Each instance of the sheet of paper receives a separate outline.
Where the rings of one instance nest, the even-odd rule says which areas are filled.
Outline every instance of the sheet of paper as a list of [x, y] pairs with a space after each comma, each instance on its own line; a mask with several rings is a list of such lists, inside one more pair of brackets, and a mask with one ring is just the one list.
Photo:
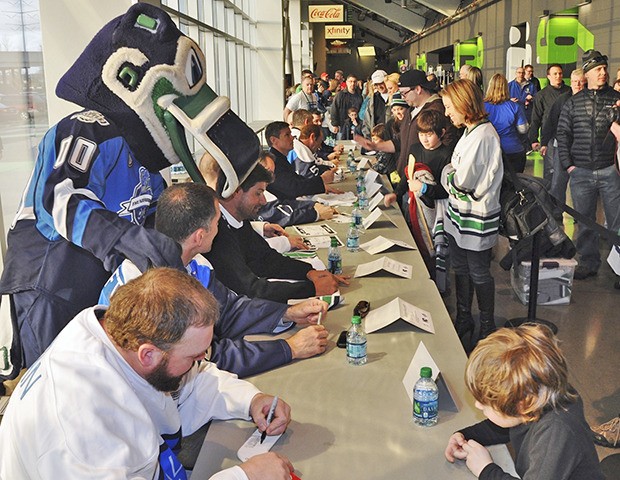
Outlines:
[[315, 236], [304, 238], [304, 242], [310, 249], [314, 250], [326, 248], [329, 248], [331, 244], [331, 237], [337, 238], [338, 246], [343, 247], [344, 245], [337, 235], [326, 236], [322, 236]]
[[365, 326], [367, 333], [371, 333], [380, 329], [400, 319], [427, 332], [434, 334], [434, 327], [430, 313], [416, 307], [397, 297], [384, 305], [376, 309], [371, 310], [367, 315], [365, 319]]
[[369, 215], [365, 218], [363, 220], [363, 225], [366, 230], [368, 230], [377, 219], [382, 216], [382, 212], [379, 208], [375, 208], [375, 209], [371, 211]]
[[410, 279], [412, 276], [412, 266], [389, 258], [384, 256], [379, 259], [363, 264], [358, 265], [354, 277], [359, 277], [368, 275], [383, 270], [401, 277]]
[[399, 319], [400, 314], [399, 299], [398, 297], [378, 308], [370, 310], [364, 320], [364, 327], [367, 333], [371, 333], [381, 329]]
[[304, 237], [308, 237], [323, 236], [327, 235], [336, 236], [336, 231], [332, 229], [329, 225], [325, 224], [315, 225], [317, 224], [309, 224], [307, 225], [300, 225], [294, 226], [294, 228], [298, 234]]
[[426, 347], [421, 340], [404, 377], [402, 381], [403, 385], [405, 388], [413, 406], [413, 389], [417, 381], [420, 377], [420, 369], [427, 366], [432, 368], [432, 379], [436, 381], [440, 372], [439, 368]]
[[372, 197], [369, 203], [369, 211], [371, 211], [383, 203], [384, 195], [380, 192], [379, 192], [373, 197]]
[[283, 434], [275, 435], [267, 435], [263, 443], [260, 443], [261, 433], [257, 428], [240, 448], [237, 453], [238, 458], [243, 462], [256, 455], [267, 453], [282, 435]]
[[330, 206], [344, 206], [353, 205], [357, 198], [353, 192], [346, 192], [341, 194], [320, 194], [312, 196], [311, 200]]
[[357, 169], [361, 169], [360, 170], [365, 168], [368, 166], [369, 158], [367, 157], [361, 157], [361, 158], [357, 166]]
[[366, 189], [368, 197], [371, 198], [380, 190], [382, 185], [379, 183], [374, 182], [367, 186]]
[[370, 254], [374, 255], [382, 252], [387, 250], [392, 247], [397, 246], [408, 249], [412, 249], [415, 250], [415, 247], [405, 242], [386, 238], [380, 235], [371, 240], [360, 245], [360, 247], [366, 251]]
[[[374, 170], [370, 169], [372, 170], [368, 170], [365, 176], [365, 182], [367, 189], [368, 189], [371, 184], [375, 183], [376, 179], [378, 179], [379, 175], [379, 173]], [[369, 197], [371, 196], [370, 194]]]

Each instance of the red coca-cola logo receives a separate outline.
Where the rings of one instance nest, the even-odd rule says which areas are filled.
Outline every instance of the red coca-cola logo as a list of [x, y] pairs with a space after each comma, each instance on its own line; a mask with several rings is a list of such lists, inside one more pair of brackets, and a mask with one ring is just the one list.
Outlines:
[[342, 9], [331, 7], [327, 9], [322, 9], [316, 8], [310, 11], [310, 19], [336, 19], [340, 18]]

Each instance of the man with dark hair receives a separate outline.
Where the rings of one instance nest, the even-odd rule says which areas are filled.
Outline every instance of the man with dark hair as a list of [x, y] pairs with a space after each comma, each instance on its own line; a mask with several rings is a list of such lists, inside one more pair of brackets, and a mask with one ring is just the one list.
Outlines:
[[338, 190], [333, 188], [329, 184], [333, 182], [334, 170], [327, 170], [319, 176], [311, 178], [305, 178], [297, 174], [294, 166], [288, 162], [287, 155], [293, 148], [293, 139], [289, 125], [284, 122], [271, 122], [265, 129], [265, 136], [271, 152], [275, 158], [275, 179], [269, 186], [269, 191], [281, 199], [290, 199], [306, 195], [312, 195], [320, 193], [342, 193]]
[[357, 78], [351, 74], [347, 76], [346, 83], [346, 89], [341, 90], [334, 99], [330, 108], [331, 122], [334, 131], [341, 139], [341, 134], [340, 130], [347, 118], [349, 108], [354, 107], [359, 111], [363, 100], [362, 96], [357, 89]]
[[[608, 62], [606, 56], [595, 50], [589, 50], [584, 54], [582, 67], [587, 81], [587, 87], [569, 98], [562, 109], [556, 134], [561, 164], [567, 171], [570, 177], [570, 186], [575, 210], [595, 221], [598, 196], [602, 199], [607, 227], [616, 233], [620, 227], [620, 176], [615, 166], [616, 150], [615, 136], [609, 131], [612, 123], [608, 116], [609, 109], [620, 101], [620, 94], [612, 89], [608, 84]], [[575, 268], [574, 279], [582, 279], [596, 275], [601, 263], [598, 233], [580, 222], [576, 240], [579, 265]]]
[[[282, 399], [277, 402], [273, 419], [268, 425], [266, 416], [274, 397], [262, 393], [252, 385], [204, 360], [218, 315], [217, 301], [195, 278], [170, 268], [154, 268], [120, 288], [112, 298], [109, 309], [94, 306], [81, 312], [63, 329], [50, 347], [29, 369], [16, 388], [0, 426], [0, 477], [8, 479], [69, 478], [186, 478], [186, 472], [177, 457], [182, 435], [189, 435], [212, 419], [252, 419], [259, 429], [272, 436], [284, 432], [290, 420], [290, 408]], [[287, 458], [268, 452], [217, 474], [218, 479], [241, 479], [287, 478], [293, 468]]]
[[547, 71], [548, 85], [535, 95], [533, 100], [532, 109], [531, 122], [528, 135], [530, 145], [533, 150], [540, 150], [544, 160], [544, 178], [551, 181], [553, 173], [552, 151], [547, 150], [553, 150], [553, 145], [541, 144], [539, 141], [539, 130], [547, 121], [552, 106], [559, 96], [570, 91], [570, 87], [563, 82], [563, 70], [560, 64], [553, 64], [548, 67]]
[[[235, 292], [252, 297], [258, 297], [286, 303], [290, 298], [305, 298], [317, 295], [327, 295], [337, 292], [339, 284], [348, 284], [346, 277], [334, 275], [326, 271], [315, 271], [310, 264], [286, 257], [272, 249], [258, 233], [253, 229], [248, 220], [255, 217], [260, 209], [266, 202], [263, 194], [272, 178], [270, 173], [259, 163], [254, 170], [233, 195], [226, 199], [220, 199], [220, 209], [222, 213], [219, 223], [219, 230], [210, 253], [206, 255], [215, 268], [223, 283]], [[200, 167], [209, 185], [216, 182], [219, 168], [215, 161], [207, 161], [208, 165]]]
[[[541, 91], [541, 86], [540, 82], [538, 78], [534, 76], [534, 69], [532, 65], [528, 64], [524, 66], [524, 78], [532, 83], [536, 89], [536, 93]], [[547, 73], [549, 73], [549, 69], [547, 69]]]
[[313, 124], [302, 126], [300, 131], [299, 138], [295, 138], [293, 142], [293, 150], [295, 153], [295, 168], [297, 173], [303, 177], [308, 178], [313, 178], [319, 176], [324, 172], [336, 167], [332, 162], [325, 162], [316, 158], [316, 152], [320, 149], [324, 139], [321, 127]]
[[[210, 358], [218, 367], [243, 377], [257, 374], [288, 363], [294, 359], [306, 358], [323, 352], [326, 345], [327, 330], [322, 326], [312, 325], [300, 331], [286, 340], [248, 342], [243, 339], [244, 335], [262, 333], [279, 333], [296, 324], [307, 325], [313, 317], [324, 309], [322, 302], [309, 301], [290, 307], [275, 302], [238, 295], [218, 281], [209, 262], [201, 255], [210, 251], [213, 239], [217, 234], [220, 215], [219, 204], [212, 189], [206, 185], [193, 183], [180, 183], [165, 190], [158, 203], [155, 228], [180, 244], [182, 249], [182, 260], [189, 274], [198, 279], [216, 298], [220, 307], [220, 320], [215, 326]], [[99, 299], [99, 304], [109, 305], [111, 295], [119, 287], [142, 273], [129, 260], [125, 260], [106, 284]]]

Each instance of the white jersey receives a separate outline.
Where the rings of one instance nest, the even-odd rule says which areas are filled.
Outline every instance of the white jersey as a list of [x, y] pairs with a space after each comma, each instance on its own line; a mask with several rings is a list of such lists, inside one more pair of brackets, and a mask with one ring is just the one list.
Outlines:
[[[259, 392], [254, 386], [206, 362], [197, 363], [184, 378], [180, 389], [172, 395], [157, 391], [124, 360], [101, 327], [94, 308], [85, 310], [75, 317], [40, 358], [28, 370], [12, 395], [0, 428], [0, 478], [10, 480], [61, 478], [65, 480], [132, 479], [156, 479], [164, 472], [167, 478], [185, 478], [185, 473], [180, 464], [174, 466], [164, 455], [181, 436], [190, 434], [212, 419], [249, 418], [249, 409], [252, 398]], [[236, 466], [216, 474], [212, 479], [225, 480], [248, 480], [242, 469]]]

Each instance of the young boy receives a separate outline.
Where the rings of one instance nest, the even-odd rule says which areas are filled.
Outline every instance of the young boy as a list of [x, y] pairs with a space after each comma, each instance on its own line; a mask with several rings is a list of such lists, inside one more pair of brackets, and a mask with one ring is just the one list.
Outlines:
[[[373, 169], [379, 173], [388, 175], [392, 182], [392, 172], [396, 171], [396, 167], [398, 156], [393, 153], [378, 151], [375, 157], [376, 161], [373, 165]], [[390, 139], [387, 124], [379, 123], [372, 128], [371, 133], [371, 138], [372, 142], [377, 143]]]
[[[431, 231], [435, 225], [436, 207], [437, 200], [446, 199], [448, 195], [444, 188], [439, 184], [442, 169], [450, 162], [451, 150], [440, 141], [445, 132], [447, 125], [447, 118], [439, 112], [434, 110], [421, 111], [417, 117], [418, 137], [420, 142], [410, 146], [409, 164], [404, 167], [404, 171], [399, 171], [401, 179], [395, 189], [395, 193], [385, 195], [384, 203], [387, 207], [398, 199], [401, 205], [405, 193], [409, 192], [407, 213], [414, 238], [431, 276], [435, 279], [438, 267], [433, 259], [436, 245], [433, 241]], [[440, 291], [444, 291], [448, 285], [443, 286], [438, 284]]]
[[362, 135], [362, 121], [358, 117], [358, 108], [352, 107], [347, 110], [347, 115], [348, 117], [345, 121], [342, 127], [342, 139], [347, 140], [353, 140], [355, 135]]
[[465, 379], [468, 388], [476, 400], [476, 405], [488, 419], [451, 435], [445, 454], [448, 461], [464, 460], [472, 473], [480, 479], [513, 479], [492, 461], [487, 449], [483, 446], [511, 442], [515, 452], [515, 469], [522, 479], [553, 480], [604, 480], [588, 426], [584, 417], [582, 400], [568, 382], [567, 364], [556, 339], [548, 328], [540, 325], [528, 324], [514, 329], [502, 328], [478, 343], [467, 363]]

